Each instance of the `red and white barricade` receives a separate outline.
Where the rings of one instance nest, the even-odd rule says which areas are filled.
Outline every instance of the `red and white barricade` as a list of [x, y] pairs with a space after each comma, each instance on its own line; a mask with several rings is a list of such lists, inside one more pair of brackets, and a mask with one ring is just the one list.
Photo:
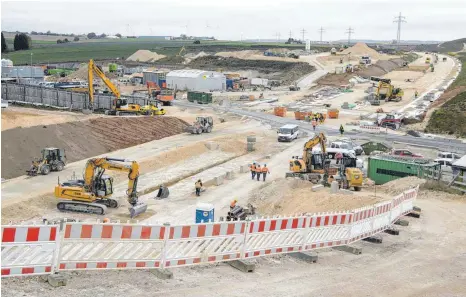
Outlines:
[[417, 194], [419, 189], [419, 186], [416, 186], [418, 187], [406, 191], [403, 193], [404, 197], [403, 203], [401, 205], [401, 212], [403, 215], [407, 214], [411, 212], [413, 208], [415, 199], [417, 198]]
[[350, 236], [351, 224], [353, 214], [349, 212], [341, 212], [337, 213], [327, 213], [312, 215], [307, 221], [308, 232], [306, 236], [303, 249], [306, 250], [343, 245], [347, 244]]
[[374, 205], [373, 230], [373, 232], [376, 233], [380, 232], [390, 227], [392, 223], [391, 220], [391, 215], [392, 201], [385, 201]]
[[306, 236], [306, 221], [307, 217], [300, 217], [278, 218], [271, 218], [254, 220], [249, 222], [244, 249], [244, 258], [249, 258], [282, 253], [295, 252], [302, 250], [304, 240]]
[[62, 235], [58, 260], [59, 270], [69, 270], [112, 269], [118, 269], [157, 268], [162, 266], [162, 254], [164, 239], [166, 235], [167, 228], [164, 226], [103, 223], [94, 223], [90, 224], [82, 223], [66, 223]]
[[372, 235], [373, 233], [373, 227], [374, 207], [370, 206], [369, 207], [365, 207], [357, 209], [358, 210], [353, 211], [353, 220], [351, 228], [350, 237], [350, 242], [354, 242]]
[[169, 233], [165, 248], [165, 260], [164, 267], [173, 267], [198, 264], [201, 264], [240, 259], [244, 240], [244, 236], [246, 229], [246, 221], [236, 221], [234, 222], [204, 223], [199, 224], [172, 226], [169, 227]]
[[374, 133], [378, 134], [381, 133], [381, 128], [378, 126], [362, 125], [359, 126], [359, 127], [362, 132]]
[[398, 218], [402, 216], [402, 204], [404, 200], [404, 195], [403, 193], [399, 195], [398, 195], [392, 199], [392, 203], [391, 218], [391, 222], [394, 223]]
[[57, 252], [57, 237], [58, 225], [32, 225], [28, 226], [14, 225], [9, 226], [2, 226], [1, 261], [1, 277], [29, 275], [37, 275], [53, 273], [53, 269], [54, 259]]

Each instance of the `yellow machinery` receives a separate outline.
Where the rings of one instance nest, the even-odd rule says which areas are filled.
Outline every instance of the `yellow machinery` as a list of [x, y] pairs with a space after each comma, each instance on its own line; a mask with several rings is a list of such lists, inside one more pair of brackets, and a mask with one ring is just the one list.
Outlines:
[[[108, 158], [94, 158], [87, 161], [84, 173], [84, 180], [71, 180], [57, 185], [54, 191], [56, 198], [60, 199], [56, 207], [61, 211], [71, 211], [89, 213], [102, 214], [106, 213], [107, 207], [114, 208], [118, 208], [118, 201], [109, 197], [113, 194], [113, 178], [104, 174], [105, 170], [111, 170], [127, 172], [129, 181], [126, 193], [128, 202], [132, 206], [130, 209], [130, 216], [134, 217], [146, 211], [148, 206], [142, 203], [138, 203], [137, 188], [137, 183], [139, 175], [139, 164], [135, 161], [129, 161], [124, 159]], [[129, 165], [120, 163], [131, 163]]]
[[185, 46], [182, 46], [182, 47], [177, 55], [177, 56], [181, 56], [182, 53], [186, 51]]
[[46, 148], [41, 151], [42, 155], [40, 159], [32, 161], [31, 169], [26, 172], [30, 176], [35, 176], [39, 174], [46, 175], [53, 171], [62, 171], [66, 164], [66, 157], [64, 149], [52, 148]]
[[94, 97], [94, 92], [93, 83], [94, 73], [101, 79], [108, 88], [116, 97], [113, 101], [111, 109], [105, 111], [105, 115], [113, 115], [134, 114], [138, 114], [141, 108], [139, 104], [128, 104], [127, 99], [120, 99], [121, 95], [117, 87], [107, 78], [102, 70], [95, 63], [91, 58], [88, 65], [88, 81], [89, 103], [89, 109], [93, 111]]
[[337, 177], [338, 183], [339, 181], [340, 188], [347, 189], [354, 188], [355, 191], [360, 191], [362, 186], [363, 180], [363, 174], [360, 169], [356, 167], [356, 157], [350, 156], [352, 157], [343, 157], [342, 162], [339, 172], [339, 178]]
[[[289, 168], [290, 172], [286, 173], [286, 177], [298, 177], [304, 180], [308, 180], [314, 182], [318, 182], [320, 179], [323, 173], [325, 182], [329, 174], [333, 174], [337, 172], [335, 167], [334, 170], [329, 170], [330, 162], [327, 158], [326, 147], [326, 138], [324, 134], [320, 133], [305, 143], [302, 158], [294, 157], [289, 161]], [[312, 150], [319, 143], [321, 147], [321, 152], [317, 153], [313, 153]]]
[[166, 114], [166, 110], [162, 108], [160, 110], [158, 107], [158, 103], [156, 102], [149, 102], [148, 105], [146, 105], [142, 106], [140, 110], [140, 114], [145, 115], [153, 116], [158, 115], [164, 115]]
[[429, 57], [428, 56], [425, 60], [425, 63], [428, 64], [431, 62], [431, 58]]
[[398, 102], [401, 101], [404, 94], [404, 91], [400, 88], [396, 88], [391, 84], [391, 80], [387, 79], [383, 79], [379, 81], [378, 86], [376, 91], [376, 95], [378, 100], [394, 101]]

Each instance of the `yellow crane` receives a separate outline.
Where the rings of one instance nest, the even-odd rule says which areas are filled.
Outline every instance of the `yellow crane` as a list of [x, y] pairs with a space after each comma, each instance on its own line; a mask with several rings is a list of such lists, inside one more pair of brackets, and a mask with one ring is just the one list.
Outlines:
[[69, 211], [89, 213], [102, 214], [106, 213], [107, 207], [114, 208], [118, 208], [118, 201], [111, 198], [113, 191], [113, 178], [104, 174], [106, 170], [110, 170], [128, 172], [128, 185], [126, 193], [128, 202], [131, 206], [130, 211], [130, 216], [134, 217], [146, 211], [148, 205], [138, 202], [137, 185], [139, 174], [139, 165], [136, 161], [114, 158], [102, 157], [104, 158], [93, 158], [88, 160], [85, 167], [83, 180], [72, 180], [57, 184], [54, 193], [56, 198], [60, 200], [56, 207], [61, 211]]
[[128, 104], [127, 99], [121, 99], [121, 94], [118, 89], [104, 73], [100, 67], [96, 65], [92, 58], [90, 60], [88, 66], [88, 80], [89, 104], [89, 109], [93, 111], [94, 99], [94, 90], [93, 85], [94, 73], [101, 79], [110, 91], [114, 94], [115, 98], [112, 103], [111, 109], [105, 111], [105, 115], [112, 115], [135, 114], [139, 114], [141, 110], [141, 106], [138, 104]]

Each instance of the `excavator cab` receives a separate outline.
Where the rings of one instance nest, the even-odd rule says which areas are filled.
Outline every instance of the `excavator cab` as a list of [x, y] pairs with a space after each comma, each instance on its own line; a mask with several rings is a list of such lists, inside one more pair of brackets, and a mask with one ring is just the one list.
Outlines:
[[95, 195], [100, 198], [104, 198], [109, 196], [113, 194], [113, 178], [107, 175], [101, 175], [101, 176], [95, 179], [94, 182], [94, 187]]

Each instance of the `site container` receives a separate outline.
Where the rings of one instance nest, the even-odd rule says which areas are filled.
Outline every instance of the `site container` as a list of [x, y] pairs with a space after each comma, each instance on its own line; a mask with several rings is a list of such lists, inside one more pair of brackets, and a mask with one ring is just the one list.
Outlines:
[[432, 175], [433, 172], [440, 172], [440, 165], [432, 160], [423, 158], [414, 158], [402, 157], [387, 155], [369, 156], [368, 163], [368, 177], [374, 181], [378, 185], [383, 184], [390, 181], [408, 176], [417, 176], [422, 178], [426, 175]]
[[117, 64], [113, 63], [110, 63], [109, 66], [109, 72], [117, 72]]
[[307, 116], [312, 117], [312, 112], [296, 111], [295, 112], [295, 119], [298, 120], [305, 120], [305, 119]]
[[200, 104], [207, 104], [212, 103], [212, 95], [211, 93], [199, 92], [188, 92], [187, 97], [189, 102], [193, 102], [195, 101]]
[[227, 77], [226, 82], [226, 88], [229, 89], [233, 89], [233, 81], [232, 79], [228, 79]]
[[286, 117], [287, 109], [284, 107], [275, 107], [274, 110], [274, 115], [282, 117]]
[[329, 109], [328, 112], [328, 117], [333, 119], [337, 119], [339, 115], [339, 110], [337, 109]]

